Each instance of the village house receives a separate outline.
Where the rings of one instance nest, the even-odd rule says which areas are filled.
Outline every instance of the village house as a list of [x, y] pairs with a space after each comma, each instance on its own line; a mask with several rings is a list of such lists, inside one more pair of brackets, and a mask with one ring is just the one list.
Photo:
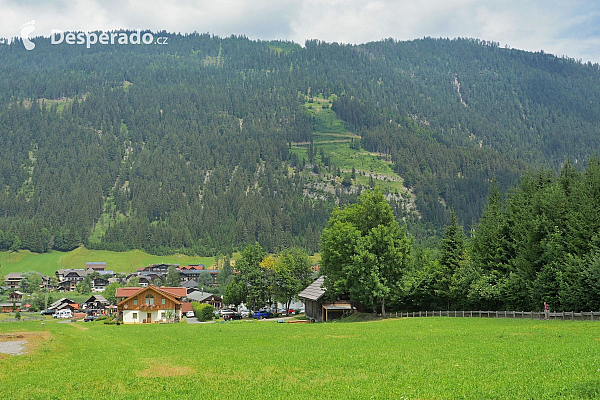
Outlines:
[[101, 311], [105, 309], [105, 307], [109, 305], [109, 302], [101, 295], [92, 295], [91, 297], [86, 300], [82, 303], [82, 308], [89, 311]]
[[195, 291], [199, 291], [198, 286], [198, 282], [197, 282], [194, 280], [188, 280], [184, 282], [182, 282], [180, 286], [186, 288], [188, 294], [189, 294]]
[[93, 279], [92, 284], [92, 291], [95, 292], [103, 292], [108, 284], [109, 284], [108, 279], [107, 279], [99, 277]]
[[140, 272], [156, 272], [165, 274], [168, 272], [168, 268], [171, 266], [175, 266], [175, 268], [179, 268], [179, 264], [169, 264], [162, 263], [158, 264], [151, 264], [144, 268], [140, 269], [137, 270]]
[[178, 322], [182, 315], [182, 303], [186, 300], [187, 292], [185, 288], [179, 287], [158, 287], [154, 285], [150, 285], [144, 288], [136, 287], [130, 287], [118, 288], [116, 292], [117, 304], [117, 309], [120, 321], [126, 324], [152, 323], [161, 322]]
[[57, 290], [61, 292], [67, 292], [74, 291], [76, 290], [77, 282], [75, 281], [66, 280], [62, 280], [58, 282], [57, 286]]
[[9, 313], [15, 311], [21, 311], [21, 303], [19, 302], [12, 302], [10, 303], [0, 303], [0, 312], [5, 313]]
[[187, 266], [183, 266], [178, 268], [181, 280], [184, 282], [190, 280], [194, 280], [198, 282], [201, 274], [205, 271], [209, 273], [212, 279], [211, 287], [216, 285], [216, 280], [219, 270], [205, 269], [205, 265], [189, 265]]
[[21, 283], [22, 278], [23, 280], [23, 274], [19, 273], [12, 272], [5, 275], [5, 284], [8, 288], [13, 289], [19, 288]]
[[13, 292], [9, 294], [8, 301], [11, 302], [21, 302], [23, 295], [23, 293], [19, 291], [13, 291]]
[[212, 305], [216, 310], [220, 310], [223, 306], [222, 298], [216, 295], [205, 292], [195, 291], [187, 295], [189, 301], [203, 303]]
[[72, 281], [77, 283], [84, 280], [88, 273], [85, 269], [58, 269], [55, 274], [59, 282], [66, 280], [67, 281]]

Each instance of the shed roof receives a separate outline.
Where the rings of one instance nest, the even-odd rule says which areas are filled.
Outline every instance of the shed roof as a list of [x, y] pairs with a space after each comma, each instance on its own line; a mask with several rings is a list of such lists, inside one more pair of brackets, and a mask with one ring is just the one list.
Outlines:
[[321, 287], [324, 282], [325, 276], [321, 276], [312, 283], [299, 294], [298, 297], [309, 300], [317, 301], [325, 294], [325, 290]]
[[350, 304], [344, 305], [337, 305], [333, 304], [335, 305], [324, 305], [323, 307], [329, 311], [336, 310], [350, 310], [352, 309]]

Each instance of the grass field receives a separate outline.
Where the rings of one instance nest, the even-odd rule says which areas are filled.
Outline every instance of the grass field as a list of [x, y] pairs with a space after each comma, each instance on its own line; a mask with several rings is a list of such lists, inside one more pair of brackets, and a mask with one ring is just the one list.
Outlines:
[[0, 274], [6, 274], [10, 272], [36, 271], [46, 275], [53, 275], [58, 268], [84, 268], [86, 262], [107, 262], [107, 269], [119, 272], [133, 272], [139, 267], [144, 267], [156, 263], [173, 263], [182, 265], [195, 264], [204, 264], [208, 267], [214, 263], [214, 257], [192, 257], [184, 255], [158, 256], [151, 255], [139, 250], [135, 250], [127, 252], [116, 252], [100, 250], [91, 250], [81, 247], [70, 252], [52, 252], [41, 254], [32, 253], [28, 251], [20, 251], [16, 253], [0, 252]]
[[0, 399], [13, 399], [341, 399], [591, 399], [600, 397], [600, 323], [589, 322], [440, 318], [411, 318], [358, 323], [296, 324], [261, 322], [135, 326], [108, 326], [99, 322], [62, 324], [53, 321], [45, 323], [46, 333], [42, 333], [40, 322], [0, 324], [0, 338], [6, 338], [8, 332], [20, 332], [25, 339], [32, 334], [30, 354], [15, 356], [0, 356]]

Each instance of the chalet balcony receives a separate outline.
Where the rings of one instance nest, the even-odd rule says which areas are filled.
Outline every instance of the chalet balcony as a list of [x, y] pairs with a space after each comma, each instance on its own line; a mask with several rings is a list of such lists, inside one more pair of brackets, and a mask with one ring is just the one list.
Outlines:
[[157, 310], [160, 308], [159, 305], [158, 305], [143, 304], [139, 306], [140, 311], [141, 310], [150, 311]]

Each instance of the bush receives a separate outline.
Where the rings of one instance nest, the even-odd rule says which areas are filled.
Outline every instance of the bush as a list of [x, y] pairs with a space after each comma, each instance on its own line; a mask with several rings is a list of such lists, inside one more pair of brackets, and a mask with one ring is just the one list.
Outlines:
[[209, 321], [213, 319], [215, 309], [212, 305], [201, 303], [196, 302], [192, 302], [192, 306], [195, 314], [199, 321]]
[[111, 325], [116, 324], [116, 319], [114, 318], [107, 318], [104, 320], [104, 324], [108, 324]]
[[109, 317], [105, 316], [100, 316], [102, 317], [99, 317], [92, 321], [100, 321], [105, 320]]

